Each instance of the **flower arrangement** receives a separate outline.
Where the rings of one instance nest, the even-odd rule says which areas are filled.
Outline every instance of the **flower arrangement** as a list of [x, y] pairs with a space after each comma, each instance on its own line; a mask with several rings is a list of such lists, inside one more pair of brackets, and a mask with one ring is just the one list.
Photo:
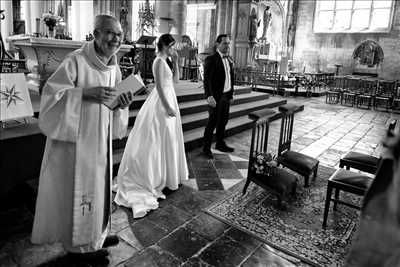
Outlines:
[[57, 24], [61, 19], [61, 17], [54, 14], [52, 13], [54, 12], [50, 11], [47, 13], [43, 14], [42, 18], [44, 22], [49, 29], [49, 31], [54, 31], [54, 29]]
[[251, 167], [251, 170], [256, 174], [260, 175], [264, 175], [268, 177], [270, 177], [274, 175], [278, 164], [277, 165], [276, 157], [270, 153], [258, 153], [255, 157], [255, 159]]

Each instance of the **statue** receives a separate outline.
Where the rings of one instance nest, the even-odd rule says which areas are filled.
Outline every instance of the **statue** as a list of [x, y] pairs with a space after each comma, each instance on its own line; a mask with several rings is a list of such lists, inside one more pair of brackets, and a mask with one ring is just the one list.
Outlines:
[[296, 27], [295, 24], [291, 24], [289, 27], [287, 37], [287, 45], [289, 56], [289, 58], [291, 58], [293, 57], [293, 53], [295, 38]]
[[250, 18], [250, 22], [249, 37], [249, 41], [252, 42], [256, 42], [257, 33], [257, 29], [260, 23], [261, 22], [257, 20], [257, 16], [255, 10], [256, 9], [253, 9]]
[[272, 15], [270, 11], [269, 12], [270, 7], [268, 5], [264, 11], [263, 18], [263, 33], [261, 39], [261, 40], [265, 40], [267, 39], [266, 36], [268, 30], [269, 24], [270, 24]]
[[130, 39], [128, 36], [128, 15], [129, 11], [128, 10], [126, 1], [123, 1], [123, 2], [120, 9], [120, 21], [124, 34], [124, 40], [126, 40]]

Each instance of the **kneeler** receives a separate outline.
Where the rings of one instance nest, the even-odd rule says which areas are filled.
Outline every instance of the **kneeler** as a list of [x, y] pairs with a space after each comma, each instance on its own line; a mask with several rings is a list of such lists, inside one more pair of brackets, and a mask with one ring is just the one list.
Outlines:
[[261, 187], [265, 189], [271, 189], [277, 196], [278, 207], [281, 207], [282, 201], [290, 195], [294, 195], [296, 191], [297, 181], [297, 177], [284, 169], [277, 167], [272, 177], [256, 173], [252, 167], [258, 155], [265, 153], [267, 153], [268, 142], [269, 126], [270, 122], [273, 121], [278, 113], [272, 110], [263, 110], [262, 112], [253, 116], [256, 120], [253, 127], [252, 131], [251, 144], [249, 158], [247, 179], [243, 191], [243, 195], [245, 195], [250, 182], [253, 182]]
[[[348, 171], [351, 167], [352, 168], [372, 174], [375, 174], [377, 170], [380, 159], [380, 158], [372, 156], [372, 155], [361, 153], [353, 151], [349, 151], [344, 157], [340, 159], [339, 167], [342, 168], [346, 168]], [[388, 133], [390, 134], [394, 131], [396, 127], [397, 121], [398, 120], [394, 119], [389, 123], [388, 129]]]
[[314, 179], [316, 178], [319, 164], [319, 161], [316, 159], [301, 153], [290, 150], [291, 146], [294, 118], [294, 112], [300, 107], [292, 104], [285, 104], [287, 105], [280, 106], [279, 109], [282, 113], [282, 117], [280, 135], [278, 150], [278, 155], [277, 160], [279, 164], [292, 170], [293, 171], [298, 173], [304, 177], [305, 181], [304, 186], [307, 187], [309, 186], [309, 178], [312, 174]]

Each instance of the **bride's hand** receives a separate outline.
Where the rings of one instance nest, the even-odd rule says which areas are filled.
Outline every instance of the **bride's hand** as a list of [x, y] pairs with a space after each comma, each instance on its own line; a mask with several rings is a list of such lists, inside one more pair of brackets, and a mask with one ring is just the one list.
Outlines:
[[167, 110], [168, 115], [171, 117], [175, 117], [176, 115], [176, 110], [170, 107], [168, 107]]
[[176, 50], [173, 50], [172, 54], [171, 55], [172, 58], [174, 62], [177, 62], [178, 60], [179, 55], [178, 54]]

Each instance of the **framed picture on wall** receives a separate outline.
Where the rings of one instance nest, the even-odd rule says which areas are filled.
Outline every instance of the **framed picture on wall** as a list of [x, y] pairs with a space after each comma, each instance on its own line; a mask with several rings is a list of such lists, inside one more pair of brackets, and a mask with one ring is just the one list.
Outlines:
[[0, 121], [5, 122], [11, 120], [19, 119], [33, 116], [33, 110], [31, 101], [24, 73], [0, 73]]

